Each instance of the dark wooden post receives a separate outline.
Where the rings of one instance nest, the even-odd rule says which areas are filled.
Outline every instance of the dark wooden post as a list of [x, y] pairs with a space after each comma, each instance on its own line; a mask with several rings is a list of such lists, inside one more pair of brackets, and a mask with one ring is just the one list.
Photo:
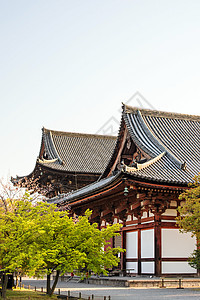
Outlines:
[[[125, 270], [126, 268], [126, 252], [122, 252], [121, 255], [121, 270]], [[122, 240], [122, 249], [126, 249], [126, 231], [124, 230], [123, 229], [121, 234]], [[125, 227], [125, 226], [126, 225], [122, 226]]]
[[[141, 275], [141, 229], [138, 229], [138, 275]], [[138, 225], [139, 223], [139, 218], [138, 220]]]
[[[122, 230], [126, 227], [127, 211], [128, 210], [123, 210], [125, 211], [121, 212], [119, 217], [122, 221], [123, 219], [123, 224], [121, 235], [121, 241], [122, 249], [126, 249], [126, 230]], [[121, 270], [125, 270], [126, 268], [126, 252], [122, 252], [124, 253], [121, 253]]]
[[[137, 231], [138, 235], [137, 247], [138, 249], [137, 257], [138, 271], [137, 270], [138, 275], [141, 275], [141, 248], [141, 230], [139, 227]], [[138, 221], [138, 227], [141, 225], [141, 214], [140, 207], [138, 208], [134, 211], [134, 215], [137, 217]]]
[[154, 216], [155, 223], [155, 227], [154, 231], [155, 237], [155, 276], [160, 276], [161, 274], [161, 217], [160, 213], [155, 213], [155, 218]]

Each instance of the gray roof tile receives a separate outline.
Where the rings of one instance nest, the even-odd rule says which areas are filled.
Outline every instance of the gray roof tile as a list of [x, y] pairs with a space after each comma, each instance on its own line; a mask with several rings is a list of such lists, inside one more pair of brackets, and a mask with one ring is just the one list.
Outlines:
[[[185, 186], [193, 180], [194, 176], [200, 172], [200, 116], [195, 116], [141, 109], [124, 106], [123, 109], [123, 117], [130, 135], [137, 146], [151, 157], [148, 163], [144, 163], [143, 169], [140, 163], [140, 168], [128, 168], [124, 167], [118, 174], [103, 179], [74, 192], [69, 194], [61, 199], [56, 200], [57, 198], [53, 199], [54, 202], [59, 203], [63, 201], [72, 201], [78, 198], [84, 197], [87, 195], [91, 195], [101, 188], [104, 188], [124, 173], [128, 173], [132, 179], [141, 179], [153, 182], [157, 182], [181, 185]], [[120, 131], [119, 135], [123, 133]]]
[[[153, 158], [157, 156], [164, 151], [166, 152], [165, 156], [160, 160], [149, 166], [141, 170], [135, 171], [134, 176], [140, 177], [153, 180], [176, 182], [185, 184], [192, 181], [193, 177], [200, 172], [200, 117], [173, 113], [168, 113], [164, 112], [139, 109], [124, 106], [123, 116], [130, 134], [131, 134], [133, 140], [137, 145], [139, 147]], [[184, 169], [184, 164], [187, 167]]]
[[[85, 173], [97, 173], [101, 174], [104, 170], [111, 156], [115, 146], [116, 141], [116, 137], [99, 135], [85, 134], [64, 132], [48, 130], [49, 129], [43, 129], [43, 139], [45, 146], [45, 150], [48, 156], [49, 162], [39, 162], [50, 168], [59, 170], [63, 171]], [[56, 159], [57, 157], [57, 161], [50, 162], [51, 160]]]

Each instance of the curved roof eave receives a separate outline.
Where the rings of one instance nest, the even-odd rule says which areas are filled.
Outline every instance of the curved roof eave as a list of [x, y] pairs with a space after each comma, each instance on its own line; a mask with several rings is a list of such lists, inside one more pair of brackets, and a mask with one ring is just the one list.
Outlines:
[[70, 203], [74, 201], [72, 200], [76, 200], [81, 199], [87, 196], [88, 197], [92, 195], [93, 194], [101, 192], [101, 190], [105, 190], [103, 189], [112, 185], [116, 182], [117, 184], [117, 181], [123, 173], [121, 171], [116, 174], [106, 178], [100, 180], [90, 184], [78, 190], [74, 191], [71, 192], [62, 196], [63, 195], [60, 195], [57, 197], [52, 198], [47, 201], [50, 203], [60, 204], [63, 202], [68, 202]]
[[127, 112], [126, 107], [124, 104], [123, 111], [123, 117], [127, 127], [130, 135], [138, 147], [153, 158], [157, 156], [163, 152], [166, 152], [166, 154], [178, 167], [182, 169], [185, 165], [185, 162], [180, 161], [174, 154], [172, 154], [170, 150], [165, 146], [163, 144], [150, 130], [145, 123], [139, 109], [135, 110], [134, 109], [134, 114], [130, 114], [129, 109]]

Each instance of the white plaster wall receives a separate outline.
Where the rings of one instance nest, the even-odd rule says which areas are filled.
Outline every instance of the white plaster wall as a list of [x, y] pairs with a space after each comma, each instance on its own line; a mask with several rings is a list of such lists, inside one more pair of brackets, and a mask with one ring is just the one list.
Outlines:
[[188, 262], [162, 262], [162, 274], [163, 274], [172, 273], [170, 274], [176, 273], [174, 274], [181, 273], [197, 273], [197, 270], [196, 270], [189, 265]]
[[132, 232], [127, 232], [126, 235], [126, 258], [137, 258], [138, 256], [138, 232], [136, 231]]
[[174, 220], [161, 220], [161, 222], [176, 223], [176, 221]]
[[177, 215], [177, 210], [175, 209], [166, 209], [166, 211], [161, 215], [164, 216], [172, 216], [176, 217]]
[[114, 220], [113, 224], [114, 224], [118, 223], [118, 219], [116, 218], [114, 218]]
[[103, 220], [101, 224], [101, 226], [105, 226], [105, 224], [106, 224], [104, 220]]
[[145, 224], [152, 223], [152, 221], [141, 221], [141, 224]]
[[133, 269], [135, 270], [131, 270], [130, 273], [138, 273], [138, 263], [136, 262], [127, 262], [126, 265], [126, 269]]
[[192, 238], [190, 233], [180, 233], [178, 229], [167, 229], [163, 228], [161, 232], [162, 240], [162, 257], [165, 258], [175, 258], [177, 257], [181, 258], [185, 258], [189, 257], [194, 250], [195, 249], [196, 239]]
[[143, 212], [143, 214], [141, 218], [141, 219], [146, 218], [147, 218], [147, 212], [145, 212], [147, 211]]
[[141, 230], [141, 258], [154, 258], [155, 254], [154, 253], [154, 229], [149, 229], [147, 230]]
[[145, 273], [154, 274], [155, 270], [155, 263], [153, 262], [141, 262], [141, 273]]
[[128, 214], [126, 222], [127, 221], [131, 221], [131, 215], [129, 215]]

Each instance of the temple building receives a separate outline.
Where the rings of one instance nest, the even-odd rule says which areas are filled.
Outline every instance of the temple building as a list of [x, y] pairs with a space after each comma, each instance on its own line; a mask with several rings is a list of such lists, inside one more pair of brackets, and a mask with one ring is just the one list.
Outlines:
[[33, 192], [37, 191], [50, 198], [57, 195], [78, 189], [95, 181], [96, 181], [105, 169], [112, 155], [116, 142], [116, 137], [110, 136], [86, 134], [56, 131], [43, 128], [41, 146], [34, 170], [27, 176], [12, 178], [12, 182], [21, 186], [26, 187]]
[[[160, 276], [175, 275], [193, 275], [198, 273], [188, 263], [188, 258], [196, 246], [195, 238], [192, 238], [190, 233], [180, 233], [176, 225], [177, 207], [181, 204], [179, 198], [180, 193], [187, 189], [188, 183], [193, 181], [194, 176], [200, 172], [200, 117], [196, 116], [142, 109], [134, 108], [123, 104], [123, 109], [120, 128], [114, 150], [107, 153], [107, 147], [96, 148], [100, 158], [108, 154], [107, 165], [102, 160], [102, 168], [100, 168], [101, 162], [94, 157], [92, 164], [93, 168], [89, 170], [92, 175], [101, 173], [98, 180], [72, 192], [48, 200], [64, 210], [69, 204], [74, 215], [82, 215], [89, 207], [92, 211], [91, 222], [97, 222], [101, 228], [119, 221], [123, 226], [121, 230], [121, 237], [114, 238], [111, 245], [124, 247], [127, 251], [121, 255], [121, 269], [129, 270], [140, 275], [145, 274]], [[40, 159], [37, 163], [37, 168], [41, 167], [43, 172], [48, 170], [50, 176], [50, 170], [55, 170], [59, 165], [59, 175], [64, 187], [64, 175], [62, 180], [63, 162], [67, 159], [50, 151], [48, 147], [52, 149], [50, 131], [44, 130], [43, 145], [40, 152]], [[75, 164], [77, 155], [74, 149], [70, 158], [71, 167]], [[76, 166], [76, 172], [81, 173], [83, 163]], [[84, 154], [81, 159], [85, 161]], [[56, 139], [53, 137], [54, 145]], [[88, 145], [88, 152], [91, 150]]]

